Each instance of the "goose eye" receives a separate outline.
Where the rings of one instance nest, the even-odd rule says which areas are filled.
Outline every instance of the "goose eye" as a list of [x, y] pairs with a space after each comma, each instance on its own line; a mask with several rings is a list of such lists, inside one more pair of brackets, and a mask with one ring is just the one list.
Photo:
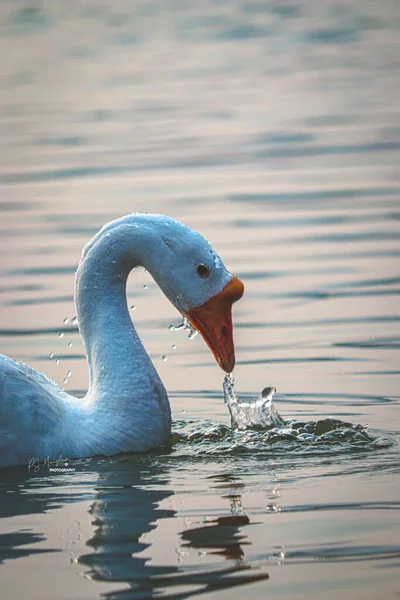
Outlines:
[[210, 275], [210, 270], [207, 266], [203, 264], [199, 264], [196, 269], [197, 274], [202, 278], [208, 278]]

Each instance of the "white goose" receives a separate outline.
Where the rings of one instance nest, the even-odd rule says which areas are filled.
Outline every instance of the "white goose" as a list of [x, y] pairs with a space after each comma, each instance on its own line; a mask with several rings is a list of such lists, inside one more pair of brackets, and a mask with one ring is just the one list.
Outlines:
[[133, 214], [106, 224], [84, 248], [76, 276], [75, 297], [78, 321], [89, 363], [89, 389], [84, 399], [78, 399], [59, 389], [56, 384], [37, 371], [0, 354], [0, 466], [24, 464], [34, 458], [38, 460], [111, 455], [123, 452], [142, 452], [166, 443], [170, 437], [171, 423], [170, 406], [166, 390], [140, 340], [131, 320], [126, 298], [126, 283], [130, 271], [138, 265], [146, 268], [172, 303], [202, 335], [222, 369], [231, 373], [235, 362], [232, 329], [231, 305], [243, 295], [243, 283], [228, 272], [218, 255], [201, 235], [181, 223], [163, 215]]

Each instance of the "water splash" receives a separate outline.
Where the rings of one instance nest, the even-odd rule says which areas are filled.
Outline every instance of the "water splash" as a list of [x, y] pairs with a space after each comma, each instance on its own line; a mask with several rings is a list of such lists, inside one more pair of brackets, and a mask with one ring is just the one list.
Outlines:
[[244, 429], [210, 421], [174, 421], [174, 428], [167, 448], [174, 448], [175, 456], [181, 458], [187, 456], [203, 461], [205, 455], [216, 458], [223, 456], [255, 456], [268, 458], [279, 457], [293, 461], [305, 456], [317, 458], [323, 456], [350, 455], [381, 450], [392, 446], [395, 441], [388, 436], [370, 434], [365, 426], [341, 421], [333, 418], [327, 418], [314, 422], [307, 422], [288, 419], [284, 427], [266, 426], [263, 430], [260, 426]]
[[230, 411], [232, 427], [241, 430], [252, 429], [257, 428], [264, 429], [273, 427], [278, 428], [284, 428], [286, 423], [273, 404], [272, 399], [276, 389], [275, 387], [266, 387], [257, 398], [242, 400], [237, 396], [235, 389], [235, 380], [232, 374], [230, 373], [225, 375], [223, 386], [225, 403]]
[[185, 318], [184, 317], [183, 323], [180, 324], [176, 326], [171, 324], [169, 327], [170, 332], [171, 331], [182, 331], [180, 330], [186, 331], [189, 333], [188, 338], [191, 340], [195, 338], [198, 334], [198, 331], [194, 328], [192, 326], [189, 321]]

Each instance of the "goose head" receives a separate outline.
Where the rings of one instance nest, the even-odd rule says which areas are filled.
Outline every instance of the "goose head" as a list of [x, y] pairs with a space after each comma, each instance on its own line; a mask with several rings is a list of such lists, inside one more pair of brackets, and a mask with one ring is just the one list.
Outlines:
[[228, 271], [220, 257], [205, 238], [195, 231], [179, 222], [167, 219], [167, 225], [159, 239], [162, 246], [162, 272], [158, 273], [157, 281], [165, 294], [179, 311], [201, 335], [213, 354], [219, 366], [226, 372], [231, 372], [235, 364], [235, 356], [232, 326], [232, 304], [242, 297], [244, 290], [243, 283]]

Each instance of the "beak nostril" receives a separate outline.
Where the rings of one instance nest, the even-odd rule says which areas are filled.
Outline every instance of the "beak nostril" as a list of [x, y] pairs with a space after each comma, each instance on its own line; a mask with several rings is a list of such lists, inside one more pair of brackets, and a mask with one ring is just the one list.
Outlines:
[[222, 335], [225, 339], [226, 338], [228, 337], [228, 327], [226, 325], [222, 325], [221, 330]]

